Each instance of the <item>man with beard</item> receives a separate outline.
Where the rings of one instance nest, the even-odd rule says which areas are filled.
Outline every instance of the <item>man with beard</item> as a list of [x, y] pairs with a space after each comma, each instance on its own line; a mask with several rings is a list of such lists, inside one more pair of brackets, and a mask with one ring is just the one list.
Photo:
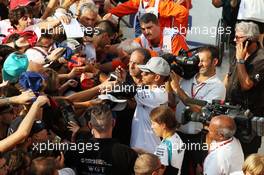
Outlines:
[[[182, 113], [186, 106], [188, 105], [193, 112], [201, 112], [201, 106], [190, 104], [188, 104], [187, 99], [193, 98], [206, 101], [210, 103], [214, 100], [224, 100], [225, 98], [226, 90], [223, 83], [221, 81], [216, 75], [216, 66], [218, 62], [218, 51], [216, 47], [212, 46], [205, 46], [199, 50], [198, 56], [200, 60], [199, 65], [199, 71], [192, 79], [188, 80], [182, 79], [180, 82], [180, 78], [176, 73], [171, 73], [171, 86], [180, 101], [177, 105], [176, 112], [176, 117], [179, 122], [181, 122]], [[203, 124], [199, 122], [193, 122], [191, 121], [186, 124], [181, 126], [179, 130], [183, 133], [179, 133], [183, 140], [186, 144], [195, 143], [199, 144], [203, 136], [201, 131], [203, 127]], [[182, 173], [180, 174], [190, 174], [185, 171], [188, 171], [190, 164], [194, 170], [197, 164], [202, 162], [204, 158], [202, 150], [188, 150], [187, 148], [185, 155], [186, 155], [183, 162]]]

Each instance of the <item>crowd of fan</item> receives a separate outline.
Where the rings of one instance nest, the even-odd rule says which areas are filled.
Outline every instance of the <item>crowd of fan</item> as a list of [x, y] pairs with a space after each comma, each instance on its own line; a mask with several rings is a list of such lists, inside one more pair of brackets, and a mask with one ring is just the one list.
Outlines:
[[[188, 175], [200, 174], [211, 175], [227, 175], [231, 174], [264, 175], [264, 156], [257, 153], [261, 143], [261, 137], [254, 135], [251, 140], [243, 140], [236, 131], [238, 127], [230, 116], [222, 115], [214, 116], [208, 125], [193, 120], [185, 124], [181, 123], [182, 114], [187, 105], [192, 112], [201, 112], [202, 106], [190, 103], [190, 99], [204, 100], [211, 104], [213, 100], [224, 100], [233, 105], [239, 105], [244, 109], [250, 109], [254, 116], [264, 117], [264, 51], [263, 46], [264, 24], [264, 0], [211, 0], [216, 8], [223, 7], [223, 17], [227, 26], [231, 27], [230, 54], [230, 68], [223, 82], [216, 74], [216, 68], [219, 63], [217, 46], [207, 45], [199, 48], [197, 54], [199, 59], [198, 72], [191, 79], [185, 79], [173, 71], [168, 59], [179, 55], [180, 49], [189, 50], [185, 37], [188, 33], [188, 17], [192, 4], [191, 0], [131, 0], [121, 3], [105, 0], [48, 0], [0, 0], [0, 65], [1, 69], [0, 102], [0, 175], [14, 174], [47, 175], [72, 175], [76, 174], [105, 175], [134, 175], [173, 175], [177, 174]], [[120, 24], [122, 16], [134, 14], [133, 24], [135, 35], [135, 39], [124, 39]], [[198, 145], [200, 149], [193, 149], [192, 144]], [[83, 32], [77, 32], [80, 27]]]

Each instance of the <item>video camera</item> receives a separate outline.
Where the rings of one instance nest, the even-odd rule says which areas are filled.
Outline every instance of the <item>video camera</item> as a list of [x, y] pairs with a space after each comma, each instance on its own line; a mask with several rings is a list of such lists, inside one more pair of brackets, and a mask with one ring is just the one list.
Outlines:
[[[172, 70], [177, 74], [183, 78], [186, 79], [191, 79], [195, 74], [199, 72], [199, 68], [198, 65], [200, 61], [198, 54], [197, 56], [198, 50], [202, 47], [198, 47], [198, 48], [191, 49], [187, 51], [186, 51], [182, 49], [179, 52], [179, 56], [175, 56], [171, 54], [165, 54], [160, 57], [163, 57], [171, 66], [171, 70]], [[189, 56], [189, 53], [192, 53], [192, 56]]]
[[189, 104], [193, 104], [197, 105], [202, 106], [201, 112], [200, 113], [194, 112], [191, 111], [189, 106], [187, 106], [183, 112], [182, 113], [181, 119], [181, 123], [184, 124], [188, 123], [189, 121], [200, 122], [204, 124], [204, 125], [208, 125], [213, 117], [219, 115], [226, 115], [234, 119], [235, 122], [237, 127], [236, 137], [237, 137], [241, 140], [246, 143], [250, 142], [256, 135], [260, 136], [264, 136], [264, 117], [261, 117], [253, 116], [249, 109], [245, 110], [238, 106], [229, 105], [229, 104], [219, 100], [213, 100], [212, 103], [207, 103], [206, 101], [194, 99], [190, 99], [186, 101]]

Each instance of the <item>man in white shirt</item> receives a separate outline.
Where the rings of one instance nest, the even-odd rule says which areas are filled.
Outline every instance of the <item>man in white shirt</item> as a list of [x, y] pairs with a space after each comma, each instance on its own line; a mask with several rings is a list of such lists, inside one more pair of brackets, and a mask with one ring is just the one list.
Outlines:
[[[218, 62], [218, 49], [213, 46], [205, 46], [199, 50], [198, 55], [200, 60], [199, 67], [199, 71], [192, 79], [188, 80], [182, 79], [180, 82], [180, 77], [174, 73], [171, 74], [171, 86], [173, 90], [177, 96], [180, 100], [177, 106], [176, 111], [176, 115], [177, 121], [181, 123], [181, 119], [182, 113], [186, 106], [190, 106], [190, 109], [195, 112], [201, 112], [201, 106], [194, 105], [192, 104], [188, 104], [187, 99], [193, 98], [206, 101], [210, 103], [214, 100], [224, 100], [226, 92], [224, 85], [216, 75], [216, 66]], [[183, 133], [179, 133], [183, 141], [187, 144], [193, 143], [202, 144], [201, 140], [204, 138], [201, 131], [204, 125], [200, 122], [193, 122], [191, 121], [184, 125], [181, 125], [180, 130]], [[201, 164], [206, 154], [201, 151], [203, 150], [186, 150], [182, 170], [182, 174], [189, 174], [190, 164], [193, 168], [194, 172], [197, 164]]]
[[241, 170], [244, 160], [244, 156], [240, 142], [234, 136], [236, 129], [236, 125], [234, 121], [231, 117], [221, 115], [219, 116], [213, 117], [208, 128], [209, 132], [207, 136], [208, 140], [210, 144], [209, 153], [206, 158], [204, 164], [204, 175], [228, 175], [231, 173]]
[[137, 94], [135, 95], [135, 99], [137, 104], [136, 108], [132, 122], [132, 131], [130, 145], [131, 147], [141, 149], [145, 151], [150, 153], [154, 153], [156, 148], [160, 142], [160, 138], [156, 136], [151, 127], [150, 114], [151, 110], [163, 104], [168, 104], [168, 94], [165, 90], [164, 84], [170, 73], [170, 67], [166, 60], [160, 57], [153, 57], [144, 65], [138, 65], [138, 67], [142, 72], [142, 81], [143, 87], [137, 89]]

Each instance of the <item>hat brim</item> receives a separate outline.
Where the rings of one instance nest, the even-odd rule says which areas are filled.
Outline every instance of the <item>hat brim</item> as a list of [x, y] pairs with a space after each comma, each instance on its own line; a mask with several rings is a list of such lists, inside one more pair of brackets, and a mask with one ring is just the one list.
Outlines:
[[112, 95], [110, 94], [101, 94], [103, 95], [99, 95], [98, 98], [102, 100], [109, 100], [117, 104], [112, 108], [112, 111], [120, 111], [124, 110], [127, 104], [127, 100], [118, 99]]
[[112, 95], [108, 94], [101, 94], [103, 95], [99, 95], [98, 98], [102, 100], [109, 100], [113, 102], [120, 103], [125, 103], [128, 101], [126, 100], [118, 99]]
[[118, 103], [115, 105], [116, 106], [112, 108], [112, 111], [121, 111], [125, 109], [127, 105], [127, 103], [125, 102], [123, 103]]
[[4, 81], [16, 82], [18, 79], [18, 78], [11, 76], [3, 69], [2, 70], [2, 76]]
[[141, 71], [146, 72], [151, 72], [151, 70], [145, 65], [138, 65], [138, 67]]

